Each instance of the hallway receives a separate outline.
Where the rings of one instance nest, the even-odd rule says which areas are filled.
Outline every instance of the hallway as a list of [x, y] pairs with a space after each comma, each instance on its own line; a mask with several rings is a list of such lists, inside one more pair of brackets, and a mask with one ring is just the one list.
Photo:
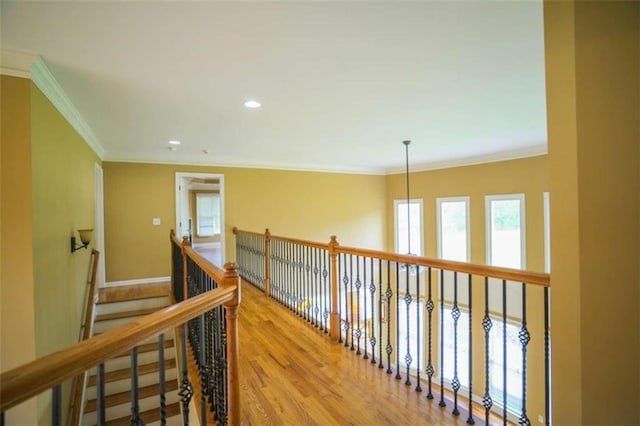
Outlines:
[[[450, 400], [445, 408], [438, 407], [439, 395], [432, 401], [427, 400], [427, 381], [422, 383], [423, 392], [414, 392], [415, 382], [407, 387], [402, 380], [396, 380], [393, 374], [385, 374], [375, 365], [329, 339], [328, 335], [308, 323], [266, 296], [260, 290], [242, 281], [242, 299], [239, 318], [240, 352], [241, 422], [245, 425], [347, 425], [464, 425], [468, 417], [467, 412], [461, 412], [460, 416], [451, 415], [453, 404]], [[474, 413], [475, 424], [483, 424], [480, 413]]]

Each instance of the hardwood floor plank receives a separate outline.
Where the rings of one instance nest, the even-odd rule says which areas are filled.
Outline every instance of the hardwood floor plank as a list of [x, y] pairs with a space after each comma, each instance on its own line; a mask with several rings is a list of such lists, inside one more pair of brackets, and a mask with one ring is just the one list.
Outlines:
[[[375, 364], [338, 343], [332, 342], [327, 334], [268, 297], [250, 284], [243, 282], [239, 320], [240, 354], [241, 420], [243, 425], [392, 425], [466, 425], [467, 413], [462, 410], [459, 416], [451, 415], [453, 404], [449, 401], [445, 408], [438, 406], [439, 397], [430, 401], [426, 399], [427, 392], [415, 392], [415, 379], [409, 387], [401, 380], [395, 379], [395, 374], [387, 374]], [[475, 416], [476, 424], [484, 424], [480, 417]]]

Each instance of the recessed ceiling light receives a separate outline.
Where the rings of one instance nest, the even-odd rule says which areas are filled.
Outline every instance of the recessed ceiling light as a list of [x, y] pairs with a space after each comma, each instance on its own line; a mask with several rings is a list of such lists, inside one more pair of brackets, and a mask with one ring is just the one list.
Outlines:
[[249, 108], [253, 108], [253, 109], [262, 107], [261, 106], [261, 103], [257, 101], [253, 100], [249, 100], [244, 103], [245, 107]]
[[179, 145], [182, 143], [179, 141], [175, 140], [171, 140], [170, 139], [169, 144], [174, 145]]

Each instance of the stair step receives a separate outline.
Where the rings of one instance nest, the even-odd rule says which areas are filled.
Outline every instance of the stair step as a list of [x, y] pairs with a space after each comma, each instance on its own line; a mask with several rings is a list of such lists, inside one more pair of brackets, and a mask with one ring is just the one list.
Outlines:
[[151, 308], [160, 309], [168, 306], [171, 304], [169, 296], [165, 295], [159, 295], [161, 296], [143, 297], [138, 297], [137, 299], [125, 300], [115, 300], [103, 302], [96, 304], [96, 316], [114, 313], [147, 309], [153, 309]]
[[101, 321], [105, 321], [124, 318], [144, 316], [154, 312], [162, 308], [146, 308], [148, 309], [143, 309], [131, 311], [115, 312], [97, 315], [94, 321], [96, 323]]
[[140, 299], [154, 297], [169, 296], [171, 292], [171, 286], [169, 282], [164, 283], [142, 284], [137, 285], [109, 287], [100, 289], [99, 294], [99, 303], [107, 303]]
[[[106, 396], [105, 401], [105, 407], [111, 407], [125, 403], [131, 402], [131, 391], [126, 391]], [[155, 395], [159, 395], [160, 391], [160, 387], [159, 384], [155, 384], [139, 388], [138, 393], [138, 398], [140, 399]], [[178, 384], [176, 380], [165, 381], [165, 392], [167, 393], [178, 389]], [[96, 399], [89, 399], [85, 407], [85, 413], [96, 411]]]
[[[105, 373], [105, 383], [108, 383], [120, 380], [131, 378], [131, 370], [127, 368], [125, 369], [121, 369]], [[159, 362], [153, 362], [153, 363], [138, 365], [138, 376], [154, 373], [159, 371]], [[165, 362], [165, 369], [168, 370], [176, 367], [176, 359], [167, 359]], [[94, 374], [89, 377], [88, 386], [95, 386], [96, 382], [96, 375]]]
[[[155, 408], [157, 409], [150, 410], [140, 413], [140, 416], [146, 424], [160, 420], [160, 412], [159, 408]], [[130, 426], [131, 416], [127, 416], [105, 422], [107, 426]], [[175, 403], [167, 405], [166, 410], [166, 417], [178, 416], [180, 413], [180, 402], [175, 402]]]
[[[131, 390], [131, 378], [125, 378], [120, 380], [105, 383], [105, 396], [126, 391]], [[138, 385], [141, 387], [157, 384], [159, 379], [159, 372], [147, 374], [138, 376]], [[174, 368], [165, 370], [165, 376], [166, 380], [179, 380], [180, 376], [176, 368]], [[86, 399], [95, 399], [97, 396], [97, 391], [95, 386], [87, 387], [86, 394]]]

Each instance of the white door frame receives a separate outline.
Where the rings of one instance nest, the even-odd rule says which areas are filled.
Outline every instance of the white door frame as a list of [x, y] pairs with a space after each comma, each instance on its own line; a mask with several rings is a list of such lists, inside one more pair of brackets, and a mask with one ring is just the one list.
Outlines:
[[175, 172], [175, 199], [176, 217], [175, 228], [177, 238], [182, 238], [181, 226], [180, 225], [183, 201], [180, 196], [181, 192], [180, 188], [182, 181], [186, 178], [213, 179], [219, 179], [220, 210], [220, 219], [221, 223], [220, 232], [220, 239], [221, 261], [223, 266], [225, 262], [225, 218], [224, 214], [225, 210], [224, 197], [224, 174], [206, 173]]
[[95, 236], [94, 245], [95, 249], [99, 251], [98, 267], [96, 277], [98, 288], [105, 286], [106, 279], [105, 244], [104, 219], [104, 191], [103, 168], [98, 164], [94, 162], [95, 202]]

